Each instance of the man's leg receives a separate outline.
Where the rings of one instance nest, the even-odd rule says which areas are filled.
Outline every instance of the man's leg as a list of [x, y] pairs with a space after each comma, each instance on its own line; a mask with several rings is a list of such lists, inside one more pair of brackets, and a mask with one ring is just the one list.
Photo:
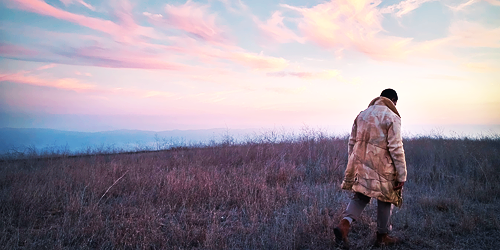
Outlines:
[[344, 247], [348, 247], [348, 234], [352, 221], [358, 219], [361, 213], [369, 202], [371, 198], [360, 193], [356, 192], [347, 207], [343, 214], [342, 213], [343, 218], [340, 222], [337, 227], [334, 228], [335, 240], [338, 246], [343, 242]]
[[345, 211], [342, 215], [345, 219], [349, 220], [350, 224], [353, 220], [357, 220], [362, 212], [366, 206], [370, 201], [370, 197], [364, 195], [364, 194], [356, 192], [351, 200], [348, 205], [346, 210]]
[[384, 202], [377, 199], [377, 239], [376, 244], [377, 246], [386, 245], [392, 245], [397, 243], [398, 239], [388, 236], [389, 231], [390, 223], [389, 223], [392, 211], [392, 204], [388, 202]]
[[377, 200], [377, 232], [382, 233], [389, 233], [389, 223], [392, 212], [392, 204], [388, 202], [384, 202], [379, 200]]

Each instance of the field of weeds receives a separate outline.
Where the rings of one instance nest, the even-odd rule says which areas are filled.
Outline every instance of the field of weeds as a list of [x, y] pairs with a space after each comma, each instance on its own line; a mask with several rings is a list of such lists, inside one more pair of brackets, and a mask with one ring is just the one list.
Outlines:
[[[340, 189], [347, 158], [347, 137], [329, 137], [317, 132], [292, 139], [278, 139], [266, 135], [237, 144], [228, 141], [216, 145], [124, 154], [102, 154], [16, 159], [4, 159], [0, 164], [0, 247], [6, 249], [335, 249], [333, 227], [337, 224], [351, 194]], [[403, 190], [404, 203], [402, 208], [392, 210], [393, 234], [405, 242], [389, 249], [500, 249], [500, 137], [476, 139], [448, 139], [436, 136], [404, 139], [408, 171], [408, 180]], [[376, 203], [372, 201], [350, 232], [351, 249], [372, 249], [376, 227]]]

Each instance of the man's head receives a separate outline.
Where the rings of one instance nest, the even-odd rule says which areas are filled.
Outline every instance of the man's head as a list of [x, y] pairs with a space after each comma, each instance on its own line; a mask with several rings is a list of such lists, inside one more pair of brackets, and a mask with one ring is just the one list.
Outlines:
[[398, 98], [397, 94], [395, 90], [389, 88], [389, 89], [384, 89], [380, 95], [380, 96], [385, 97], [391, 100], [394, 104], [395, 105], [397, 104]]

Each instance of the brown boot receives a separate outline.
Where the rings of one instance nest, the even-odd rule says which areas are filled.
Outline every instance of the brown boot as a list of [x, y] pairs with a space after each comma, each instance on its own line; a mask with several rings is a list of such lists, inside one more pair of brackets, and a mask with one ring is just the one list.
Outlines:
[[350, 225], [349, 221], [346, 219], [342, 219], [338, 225], [338, 226], [334, 228], [335, 240], [337, 246], [344, 246], [342, 247], [347, 248], [349, 247], [348, 236]]
[[391, 237], [386, 233], [378, 233], [377, 231], [377, 239], [375, 245], [376, 247], [385, 246], [389, 246], [394, 245], [400, 242], [399, 239], [395, 238], [396, 237]]

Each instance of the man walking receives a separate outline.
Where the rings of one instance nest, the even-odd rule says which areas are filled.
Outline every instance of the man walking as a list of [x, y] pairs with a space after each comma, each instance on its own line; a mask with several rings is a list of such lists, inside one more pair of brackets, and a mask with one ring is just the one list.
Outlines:
[[380, 96], [372, 100], [367, 109], [359, 113], [354, 122], [348, 145], [348, 161], [341, 189], [354, 191], [354, 195], [343, 214], [343, 218], [334, 230], [337, 244], [348, 247], [348, 234], [352, 222], [358, 219], [362, 211], [372, 198], [377, 198], [377, 235], [376, 246], [392, 245], [398, 242], [396, 238], [388, 236], [392, 204], [399, 207], [402, 203], [401, 191], [407, 176], [406, 164], [401, 134], [401, 119], [396, 107], [398, 99], [397, 93], [392, 89], [385, 89]]

